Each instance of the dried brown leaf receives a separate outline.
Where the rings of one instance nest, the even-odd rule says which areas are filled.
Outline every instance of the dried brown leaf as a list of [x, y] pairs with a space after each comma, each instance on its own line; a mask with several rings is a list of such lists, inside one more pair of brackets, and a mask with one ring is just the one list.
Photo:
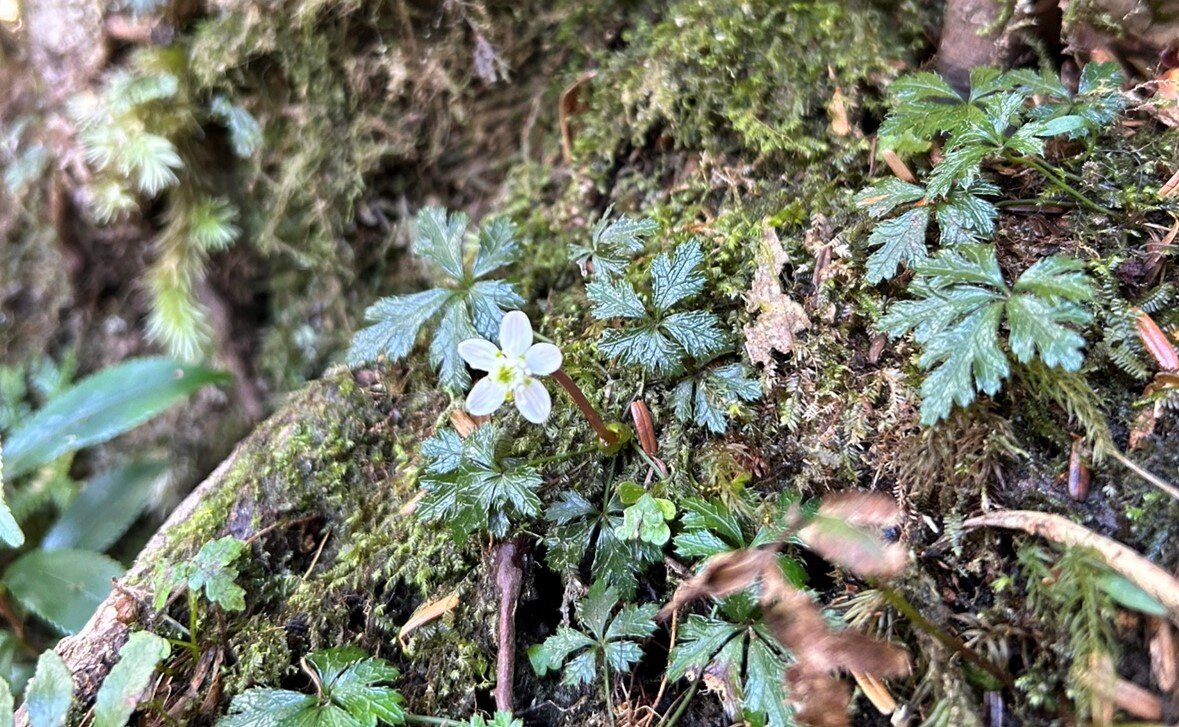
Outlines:
[[899, 508], [891, 496], [882, 493], [853, 491], [827, 495], [823, 499], [818, 510], [819, 515], [842, 519], [850, 524], [866, 527], [885, 527], [897, 524], [900, 514]]
[[798, 722], [813, 727], [849, 727], [851, 723], [847, 708], [851, 699], [851, 690], [847, 684], [830, 674], [810, 668], [803, 664], [797, 664], [787, 669], [787, 683], [790, 700], [796, 711], [795, 717]]
[[456, 607], [459, 601], [457, 594], [453, 594], [427, 602], [417, 608], [399, 631], [398, 639], [404, 647], [405, 640], [413, 631], [435, 620]]
[[903, 181], [912, 184], [916, 184], [917, 180], [907, 165], [895, 151], [890, 149], [886, 149], [880, 153], [894, 175]]
[[885, 684], [874, 676], [853, 670], [851, 675], [864, 694], [878, 711], [884, 715], [892, 714], [897, 708], [896, 702]]
[[773, 352], [788, 353], [793, 349], [796, 334], [810, 327], [810, 321], [803, 307], [784, 293], [778, 275], [788, 258], [778, 237], [772, 228], [768, 227], [763, 232], [759, 263], [749, 290], [746, 295], [747, 310], [756, 314], [756, 319], [743, 328], [746, 339], [746, 348], [752, 362], [763, 364], [769, 374], [774, 372]]
[[1179, 355], [1165, 334], [1147, 313], [1139, 311], [1135, 324], [1137, 332], [1144, 346], [1163, 371], [1179, 371]]
[[847, 102], [840, 88], [837, 86], [827, 107], [832, 133], [842, 137], [850, 135], [852, 131], [852, 127], [848, 117]]
[[1179, 684], [1179, 642], [1176, 641], [1174, 629], [1170, 623], [1160, 618], [1150, 617], [1148, 621], [1149, 649], [1151, 660], [1152, 673], [1156, 682], [1161, 690], [1168, 693], [1174, 691]]
[[671, 600], [660, 612], [660, 617], [665, 618], [684, 605], [705, 596], [720, 598], [744, 589], [755, 583], [766, 569], [767, 563], [772, 564], [777, 551], [758, 549], [732, 551], [712, 556], [699, 573], [681, 584], [675, 591]]
[[798, 538], [810, 549], [827, 560], [843, 567], [861, 577], [891, 578], [903, 572], [908, 562], [908, 548], [902, 544], [887, 541], [877, 532], [844, 519], [819, 514], [798, 533]]

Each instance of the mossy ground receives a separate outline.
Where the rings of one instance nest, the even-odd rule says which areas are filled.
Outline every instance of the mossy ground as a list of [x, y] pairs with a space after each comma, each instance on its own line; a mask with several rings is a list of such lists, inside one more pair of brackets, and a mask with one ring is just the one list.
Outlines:
[[[653, 6], [605, 3], [591, 8], [489, 3], [436, 12], [420, 4], [286, 2], [278, 11], [235, 0], [186, 32], [194, 79], [248, 107], [267, 128], [266, 150], [254, 166], [235, 170], [247, 244], [212, 264], [217, 286], [245, 288], [233, 305], [258, 321], [249, 329], [251, 365], [277, 390], [295, 387], [336, 357], [364, 306], [384, 292], [414, 290], [419, 272], [407, 263], [404, 220], [424, 201], [510, 215], [526, 238], [523, 262], [513, 272], [536, 326], [563, 346], [567, 369], [608, 418], [621, 420], [634, 397], [650, 406], [675, 491], [722, 494], [742, 472], [758, 492], [796, 491], [808, 496], [854, 487], [893, 491], [911, 515], [904, 530], [919, 556], [905, 591], [930, 619], [949, 625], [956, 614], [993, 642], [1025, 652], [1035, 643], [1018, 587], [996, 593], [988, 583], [1015, 576], [1010, 538], [961, 540], [954, 524], [984, 503], [1062, 511], [1173, 569], [1175, 505], [1107, 460], [1093, 470], [1093, 494], [1081, 504], [1066, 497], [1057, 477], [1067, 465], [1072, 433], [1126, 447], [1145, 383], [1115, 353], [1117, 320], [1108, 295], [1092, 331], [1086, 368], [1075, 376], [1020, 370], [1000, 394], [930, 429], [919, 426], [915, 351], [901, 341], [879, 348], [873, 318], [905, 285], [868, 286], [861, 278], [867, 224], [851, 200], [872, 173], [871, 134], [879, 123], [887, 81], [926, 58], [940, 6], [915, 0], [846, 3], [678, 0]], [[226, 658], [217, 682], [222, 703], [251, 684], [302, 686], [296, 664], [309, 650], [351, 642], [394, 661], [406, 675], [399, 685], [414, 712], [460, 717], [485, 707], [493, 674], [495, 599], [485, 541], [460, 544], [401, 510], [416, 494], [417, 447], [452, 407], [418, 353], [403, 367], [353, 373], [336, 368], [295, 396], [245, 444], [229, 477], [173, 536], [167, 554], [180, 558], [222, 533], [255, 538], [243, 570], [248, 606], [243, 615], [209, 616], [203, 630]], [[734, 332], [751, 322], [744, 301], [765, 234], [778, 238], [788, 259], [779, 278], [786, 295], [803, 305], [812, 326], [778, 357], [761, 402], [732, 408], [729, 432], [718, 438], [674, 421], [662, 382], [610, 367], [593, 345], [602, 325], [587, 314], [580, 273], [565, 252], [611, 204], [615, 211], [658, 220], [660, 247], [696, 236], [707, 249], [707, 302]], [[1109, 295], [1133, 301], [1155, 282], [1120, 265], [1139, 258], [1149, 227], [1168, 221], [1163, 212], [1131, 213], [1119, 221], [1037, 210], [1006, 215], [996, 243], [1006, 273], [1059, 250], [1107, 271]], [[1109, 129], [1079, 172], [1103, 202], [1138, 209], [1176, 166], [1175, 133], [1149, 125]], [[528, 718], [545, 723], [603, 720], [599, 694], [536, 679], [520, 658], [516, 701], [536, 707]], [[522, 603], [521, 649], [556, 625], [568, 596], [534, 550]], [[977, 691], [938, 645], [902, 629], [929, 676], [925, 702], [977, 708]], [[559, 452], [586, 446], [590, 433], [555, 391], [558, 409], [545, 429], [512, 425], [516, 452]], [[1164, 416], [1133, 456], [1163, 476], [1179, 474], [1173, 417]], [[398, 645], [398, 630], [417, 605], [454, 593], [460, 606]], [[474, 56], [475, 36], [487, 38], [512, 70], [512, 82], [480, 79]], [[1036, 195], [1037, 182], [1015, 174], [1003, 182], [1011, 199]], [[574, 475], [599, 494], [607, 475], [592, 462]], [[703, 724], [717, 718], [715, 703], [701, 699], [689, 718]], [[1059, 636], [1059, 625], [1042, 614], [1031, 614], [1041, 632]], [[562, 130], [557, 112], [563, 98], [573, 111]], [[211, 721], [193, 701], [184, 719]], [[34, 265], [14, 251], [7, 264]], [[176, 663], [178, 684], [193, 664]], [[615, 476], [642, 476], [639, 464]], [[646, 586], [666, 586], [659, 571]]]

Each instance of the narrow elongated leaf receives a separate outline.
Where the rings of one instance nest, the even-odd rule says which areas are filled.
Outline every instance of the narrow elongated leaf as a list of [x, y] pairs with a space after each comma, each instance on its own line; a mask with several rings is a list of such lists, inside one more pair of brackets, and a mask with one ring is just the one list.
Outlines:
[[147, 631], [139, 631], [131, 634], [119, 652], [120, 658], [111, 670], [99, 689], [94, 706], [94, 727], [124, 727], [138, 704], [160, 662], [168, 656], [170, 649], [168, 641]]
[[108, 440], [141, 424], [205, 385], [229, 381], [227, 374], [201, 367], [181, 364], [164, 358], [146, 358], [126, 361], [91, 376], [50, 400], [48, 404], [12, 433], [5, 448], [7, 474], [11, 477], [19, 476], [50, 462], [63, 454]]
[[41, 654], [32, 680], [28, 688], [25, 705], [29, 720], [30, 727], [62, 727], [66, 722], [73, 695], [73, 686], [72, 675], [60, 657], [51, 649]]
[[77, 633], [112, 589], [112, 580], [124, 574], [122, 566], [105, 555], [91, 551], [64, 549], [51, 551], [33, 550], [13, 562], [5, 572], [2, 582], [11, 595], [25, 607], [64, 633]]
[[41, 547], [46, 550], [76, 548], [101, 552], [115, 542], [140, 515], [149, 503], [152, 491], [166, 471], [166, 465], [159, 461], [131, 463], [103, 473], [92, 479], [64, 511], [42, 540]]

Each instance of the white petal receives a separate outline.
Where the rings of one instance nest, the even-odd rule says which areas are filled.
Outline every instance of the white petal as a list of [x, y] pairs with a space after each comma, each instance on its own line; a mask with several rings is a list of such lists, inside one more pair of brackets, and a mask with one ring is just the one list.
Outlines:
[[531, 346], [525, 354], [525, 363], [531, 374], [535, 376], [543, 376], [551, 374], [560, 368], [563, 358], [561, 352], [555, 345], [548, 343], [538, 343]]
[[496, 381], [491, 375], [477, 382], [467, 396], [466, 401], [466, 407], [468, 412], [475, 415], [489, 415], [501, 406], [507, 396], [507, 388]]
[[490, 371], [496, 367], [500, 351], [494, 344], [481, 338], [471, 338], [458, 343], [458, 353], [472, 368], [484, 371]]
[[528, 378], [525, 383], [514, 390], [514, 394], [516, 406], [525, 419], [533, 423], [540, 424], [546, 421], [551, 411], [551, 398], [544, 386], [537, 379]]
[[519, 356], [524, 354], [532, 344], [533, 334], [530, 322], [526, 314], [521, 311], [513, 311], [506, 314], [501, 321], [500, 330], [500, 340], [501, 348], [505, 354]]

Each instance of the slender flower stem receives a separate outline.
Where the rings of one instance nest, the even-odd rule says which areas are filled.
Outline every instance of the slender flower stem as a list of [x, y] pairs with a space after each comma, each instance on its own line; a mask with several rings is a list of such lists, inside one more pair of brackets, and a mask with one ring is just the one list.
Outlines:
[[885, 600], [916, 626], [947, 647], [986, 672], [1009, 688], [1014, 687], [1014, 681], [1010, 675], [999, 666], [982, 657], [959, 639], [927, 619], [902, 595], [892, 588], [881, 586], [879, 588]]
[[573, 451], [530, 459], [524, 463], [529, 466], [535, 466], [572, 459], [599, 451], [598, 446], [593, 446]]
[[1024, 165], [1036, 170], [1062, 191], [1076, 199], [1081, 205], [1094, 212], [1108, 216], [1114, 216], [1115, 212], [1095, 203], [1067, 182], [1063, 175], [1059, 174], [1047, 165], [1033, 158], [1019, 156], [1007, 153], [1006, 158], [1011, 162]]
[[590, 425], [607, 446], [611, 446], [617, 444], [619, 440], [619, 435], [609, 429], [584, 394], [572, 379], [562, 370], [558, 370], [551, 375], [566, 391], [585, 416]]
[[444, 718], [406, 713], [404, 719], [407, 724], [425, 725], [431, 727], [457, 727], [466, 723], [464, 722]]

